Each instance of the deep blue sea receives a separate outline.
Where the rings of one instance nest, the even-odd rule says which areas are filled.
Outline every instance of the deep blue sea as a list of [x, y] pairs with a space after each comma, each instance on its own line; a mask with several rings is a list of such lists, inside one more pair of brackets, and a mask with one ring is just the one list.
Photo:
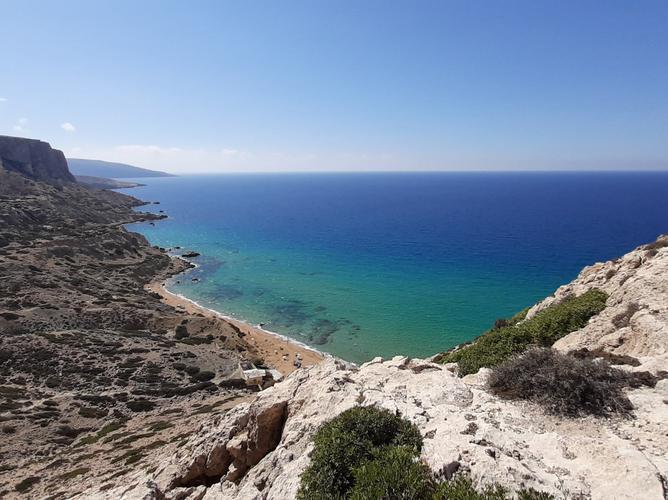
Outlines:
[[668, 172], [660, 173], [466, 173], [250, 174], [140, 179], [149, 185], [127, 191], [132, 195], [162, 204], [143, 208], [153, 211], [164, 210], [170, 218], [152, 225], [137, 224], [130, 227], [144, 234], [153, 244], [199, 251], [198, 269], [171, 282], [169, 288], [208, 307], [296, 339], [348, 360], [360, 362], [379, 355], [427, 356], [472, 338], [489, 328], [496, 318], [509, 316], [553, 292], [559, 285], [572, 280], [585, 265], [614, 258], [668, 231]]

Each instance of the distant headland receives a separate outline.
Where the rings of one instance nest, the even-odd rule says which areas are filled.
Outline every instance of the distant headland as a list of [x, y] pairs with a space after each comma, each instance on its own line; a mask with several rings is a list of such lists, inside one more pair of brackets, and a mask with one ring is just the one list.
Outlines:
[[67, 163], [72, 174], [76, 176], [83, 176], [107, 178], [128, 178], [173, 177], [174, 175], [165, 172], [147, 169], [127, 164], [90, 159], [68, 158]]

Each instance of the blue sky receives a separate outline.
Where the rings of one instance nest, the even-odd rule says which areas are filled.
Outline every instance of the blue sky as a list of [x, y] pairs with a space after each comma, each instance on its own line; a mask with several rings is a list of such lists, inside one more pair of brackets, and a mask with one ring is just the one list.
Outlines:
[[71, 156], [114, 160], [178, 172], [285, 170], [608, 169], [668, 169], [668, 0], [613, 1], [481, 0], [441, 1], [159, 1], [2, 1], [3, 75], [0, 79], [0, 133], [45, 139]]

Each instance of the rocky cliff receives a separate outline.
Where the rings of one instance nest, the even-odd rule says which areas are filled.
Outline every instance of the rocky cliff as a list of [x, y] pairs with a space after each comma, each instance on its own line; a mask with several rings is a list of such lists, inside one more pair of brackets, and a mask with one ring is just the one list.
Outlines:
[[[103, 491], [82, 495], [102, 498], [233, 499], [292, 499], [298, 490], [300, 473], [308, 466], [314, 431], [325, 421], [355, 405], [379, 405], [405, 417], [418, 426], [425, 442], [421, 460], [447, 477], [455, 472], [468, 472], [477, 485], [502, 484], [513, 490], [529, 486], [561, 498], [630, 499], [666, 500], [668, 492], [668, 379], [660, 380], [655, 386], [627, 390], [634, 409], [631, 417], [595, 418], [565, 418], [547, 414], [532, 403], [502, 399], [490, 393], [487, 384], [489, 369], [460, 379], [454, 365], [440, 365], [429, 361], [397, 357], [390, 360], [376, 359], [359, 367], [332, 360], [314, 368], [296, 371], [282, 383], [259, 394], [255, 399], [208, 421], [183, 443], [168, 445], [151, 460], [151, 472], [137, 471], [127, 474], [120, 486], [111, 479], [101, 479]], [[584, 269], [578, 278], [532, 309], [530, 315], [572, 294], [602, 287], [609, 294], [607, 308], [582, 328], [559, 341], [557, 347], [565, 351], [587, 349], [597, 355], [620, 352], [638, 357], [622, 368], [629, 371], [649, 370], [656, 375], [667, 369], [668, 327], [668, 238], [662, 237], [654, 244], [640, 247], [620, 259]]]
[[8, 171], [17, 173], [34, 180], [47, 182], [53, 184], [74, 183], [75, 179], [68, 169], [68, 164], [62, 151], [54, 149], [46, 142], [30, 139], [6, 136], [0, 136], [0, 166]]

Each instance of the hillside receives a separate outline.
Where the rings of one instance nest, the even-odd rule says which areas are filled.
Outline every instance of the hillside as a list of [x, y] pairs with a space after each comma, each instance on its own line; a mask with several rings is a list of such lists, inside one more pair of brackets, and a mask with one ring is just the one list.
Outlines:
[[131, 178], [154, 177], [172, 177], [173, 175], [169, 173], [142, 168], [126, 164], [97, 160], [68, 158], [67, 161], [70, 171], [76, 176], [85, 176], [107, 178]]
[[[106, 434], [124, 437], [105, 459], [111, 462], [127, 453], [134, 434], [152, 449], [160, 447], [169, 434], [193, 432], [210, 415], [196, 410], [204, 404], [221, 411], [238, 398], [250, 394], [239, 374], [239, 360], [256, 360], [253, 347], [248, 345], [240, 331], [225, 321], [188, 313], [162, 303], [160, 296], [144, 288], [147, 284], [191, 267], [182, 259], [170, 258], [163, 249], [151, 246], [144, 237], [124, 229], [123, 223], [159, 220], [165, 216], [134, 211], [144, 203], [130, 196], [107, 190], [91, 190], [74, 182], [62, 153], [42, 142], [15, 138], [0, 138], [0, 285], [0, 431], [0, 498], [56, 496], [71, 496], [77, 492], [68, 481], [77, 476], [93, 477], [86, 468], [87, 447]], [[124, 468], [111, 465], [116, 474]], [[169, 423], [158, 415], [169, 414]]]
[[87, 187], [98, 189], [112, 189], [131, 188], [141, 186], [143, 185], [139, 183], [121, 181], [107, 178], [82, 175], [76, 175], [75, 178], [78, 183]]

